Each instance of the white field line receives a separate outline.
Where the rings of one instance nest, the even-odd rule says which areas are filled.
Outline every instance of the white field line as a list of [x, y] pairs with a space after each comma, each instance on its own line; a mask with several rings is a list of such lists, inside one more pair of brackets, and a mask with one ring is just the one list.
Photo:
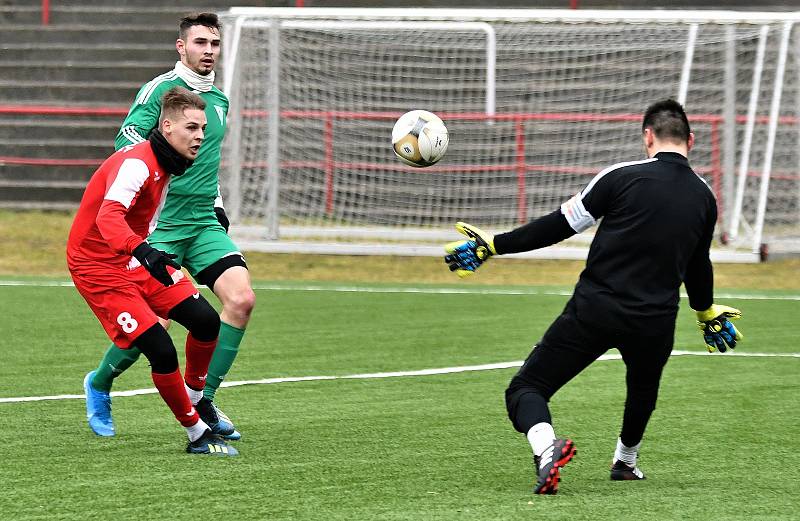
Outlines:
[[[246, 385], [262, 385], [295, 382], [334, 380], [376, 379], [436, 375], [512, 368], [521, 366], [523, 361], [505, 362], [468, 366], [436, 368], [418, 370], [357, 374], [338, 376], [316, 376], [284, 377], [250, 380], [223, 382], [221, 387], [236, 387]], [[800, 358], [800, 353], [755, 353], [713, 354], [697, 351], [674, 350], [671, 356], [714, 356], [722, 358], [763, 357]], [[62, 395], [0, 398], [0, 403], [11, 403], [56, 400], [85, 399], [84, 394], [66, 394]], [[157, 393], [156, 389], [152, 388], [123, 391], [115, 391], [111, 393], [112, 397], [144, 395]], [[604, 354], [597, 360], [621, 360], [621, 354]]]
[[[467, 287], [462, 288], [450, 287], [386, 287], [352, 286], [343, 285], [335, 286], [309, 285], [288, 286], [277, 284], [261, 284], [257, 283], [253, 285], [253, 290], [276, 291], [331, 292], [358, 293], [397, 294], [407, 293], [416, 294], [450, 294], [526, 296], [530, 295], [559, 296], [572, 296], [572, 289], [554, 290], [545, 290], [533, 288], [522, 288], [518, 289]], [[800, 295], [773, 295], [753, 293], [732, 293], [718, 292], [714, 295], [719, 299], [756, 300], [800, 301]], [[36, 281], [0, 280], [0, 286], [57, 287], [75, 287], [71, 281]], [[681, 294], [682, 298], [686, 298], [686, 294]]]

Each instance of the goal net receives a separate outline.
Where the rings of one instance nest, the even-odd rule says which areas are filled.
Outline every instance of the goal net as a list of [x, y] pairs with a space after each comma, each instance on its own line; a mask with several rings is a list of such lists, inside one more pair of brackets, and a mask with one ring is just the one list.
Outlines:
[[[240, 242], [260, 250], [335, 253], [440, 254], [442, 241], [456, 239], [453, 224], [460, 219], [499, 233], [551, 211], [582, 188], [597, 172], [614, 163], [643, 158], [640, 123], [644, 108], [657, 99], [672, 97], [684, 103], [697, 141], [690, 162], [716, 193], [719, 206], [717, 259], [749, 261], [765, 251], [800, 251], [800, 77], [800, 44], [792, 13], [491, 10], [235, 8], [224, 14], [224, 89], [232, 101], [221, 175], [226, 204]], [[449, 151], [437, 165], [421, 169], [405, 166], [393, 156], [390, 133], [396, 117], [412, 108], [432, 111], [444, 120], [450, 133]], [[531, 256], [583, 257], [590, 235], [585, 234]]]

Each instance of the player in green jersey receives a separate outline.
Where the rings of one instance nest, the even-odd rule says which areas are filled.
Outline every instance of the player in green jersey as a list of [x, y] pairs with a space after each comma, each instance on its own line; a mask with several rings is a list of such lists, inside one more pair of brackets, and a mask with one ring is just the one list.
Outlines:
[[[116, 149], [146, 140], [152, 129], [157, 127], [162, 94], [174, 86], [185, 87], [199, 94], [206, 102], [207, 126], [205, 130], [205, 140], [193, 164], [184, 175], [171, 180], [156, 227], [147, 240], [152, 247], [177, 255], [177, 260], [199, 283], [207, 285], [222, 302], [221, 323], [218, 344], [211, 361], [204, 391], [204, 398], [197, 406], [198, 412], [215, 433], [229, 439], [239, 439], [240, 435], [231, 422], [213, 403], [215, 393], [233, 363], [255, 302], [247, 266], [241, 253], [227, 234], [229, 224], [221, 201], [218, 173], [229, 101], [222, 92], [214, 86], [214, 68], [220, 52], [220, 29], [217, 14], [200, 12], [181, 19], [176, 47], [180, 58], [173, 69], [153, 79], [140, 89], [115, 141]], [[134, 363], [141, 353], [135, 348], [123, 350], [112, 344], [97, 369], [87, 377], [87, 418], [93, 431], [100, 436], [113, 436], [115, 432], [111, 415], [110, 390], [114, 379]]]

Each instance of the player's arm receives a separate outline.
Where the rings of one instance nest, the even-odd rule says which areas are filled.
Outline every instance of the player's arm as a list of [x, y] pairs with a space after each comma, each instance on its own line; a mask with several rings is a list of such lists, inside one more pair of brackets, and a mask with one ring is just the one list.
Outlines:
[[687, 267], [684, 282], [691, 308], [696, 311], [697, 324], [703, 335], [705, 345], [709, 352], [719, 351], [724, 353], [729, 346], [732, 350], [743, 337], [731, 321], [741, 317], [741, 311], [735, 308], [713, 303], [713, 268], [710, 258], [710, 247], [717, 218], [716, 202], [712, 200], [708, 214], [708, 223]]
[[505, 254], [529, 251], [546, 247], [562, 241], [576, 234], [576, 230], [571, 227], [562, 210], [557, 210], [551, 213], [533, 220], [524, 225], [505, 233], [494, 236], [494, 245], [497, 254]]
[[230, 222], [227, 216], [225, 211], [221, 194], [221, 189], [218, 183], [218, 193], [215, 199], [214, 204], [214, 211], [217, 219], [219, 223], [224, 229], [227, 234], [230, 226]]
[[118, 150], [125, 146], [142, 142], [147, 139], [152, 129], [157, 127], [160, 114], [160, 93], [150, 88], [150, 83], [147, 83], [138, 93], [115, 139], [115, 149]]
[[[217, 196], [214, 203], [214, 210], [218, 221], [227, 233], [230, 227], [230, 222], [225, 210], [220, 186], [218, 182], [218, 189]], [[227, 115], [229, 107], [229, 102], [226, 96], [220, 92], [221, 99], [220, 100], [220, 104], [222, 108], [222, 121], [227, 122]], [[227, 123], [223, 123], [223, 131], [225, 128]]]
[[458, 241], [445, 245], [446, 252], [445, 261], [451, 270], [461, 277], [470, 275], [484, 262], [491, 256], [532, 250], [552, 245], [576, 233], [569, 225], [559, 209], [558, 210], [552, 213], [533, 220], [528, 223], [509, 232], [494, 236], [472, 225], [462, 222], [456, 223], [456, 229], [467, 237], [467, 240]]
[[713, 268], [710, 258], [710, 248], [717, 216], [716, 206], [712, 205], [708, 211], [708, 221], [701, 237], [689, 261], [684, 279], [684, 283], [689, 300], [690, 307], [696, 311], [708, 309], [713, 303]]
[[145, 240], [131, 229], [126, 219], [126, 215], [135, 202], [150, 175], [149, 169], [141, 159], [130, 158], [123, 161], [115, 176], [109, 176], [106, 187], [106, 192], [95, 221], [100, 233], [114, 252], [121, 254], [132, 255], [160, 282], [166, 286], [174, 283], [166, 268], [168, 265], [178, 270], [181, 266], [173, 260], [176, 256], [151, 247]]
[[116, 175], [110, 175], [106, 182], [106, 192], [96, 218], [96, 223], [100, 233], [114, 252], [120, 254], [132, 254], [133, 249], [145, 240], [133, 231], [126, 220], [127, 213], [138, 197], [149, 176], [149, 169], [142, 159], [132, 158], [126, 158], [120, 165]]
[[609, 203], [613, 189], [610, 178], [603, 178], [602, 171], [585, 189], [571, 198], [555, 211], [508, 232], [493, 236], [467, 223], [457, 223], [456, 228], [467, 236], [468, 240], [453, 242], [445, 246], [446, 252], [445, 261], [451, 270], [463, 277], [471, 274], [492, 255], [515, 253], [540, 249], [562, 241], [593, 226], [600, 217], [604, 215]]

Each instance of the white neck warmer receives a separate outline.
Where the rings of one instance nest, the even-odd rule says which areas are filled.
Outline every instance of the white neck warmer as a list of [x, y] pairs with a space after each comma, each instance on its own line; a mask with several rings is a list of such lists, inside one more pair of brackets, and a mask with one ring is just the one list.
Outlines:
[[203, 76], [195, 72], [186, 66], [180, 61], [178, 61], [175, 66], [175, 73], [188, 84], [191, 88], [201, 92], [207, 92], [212, 89], [215, 77], [215, 72], [211, 71], [208, 75]]

